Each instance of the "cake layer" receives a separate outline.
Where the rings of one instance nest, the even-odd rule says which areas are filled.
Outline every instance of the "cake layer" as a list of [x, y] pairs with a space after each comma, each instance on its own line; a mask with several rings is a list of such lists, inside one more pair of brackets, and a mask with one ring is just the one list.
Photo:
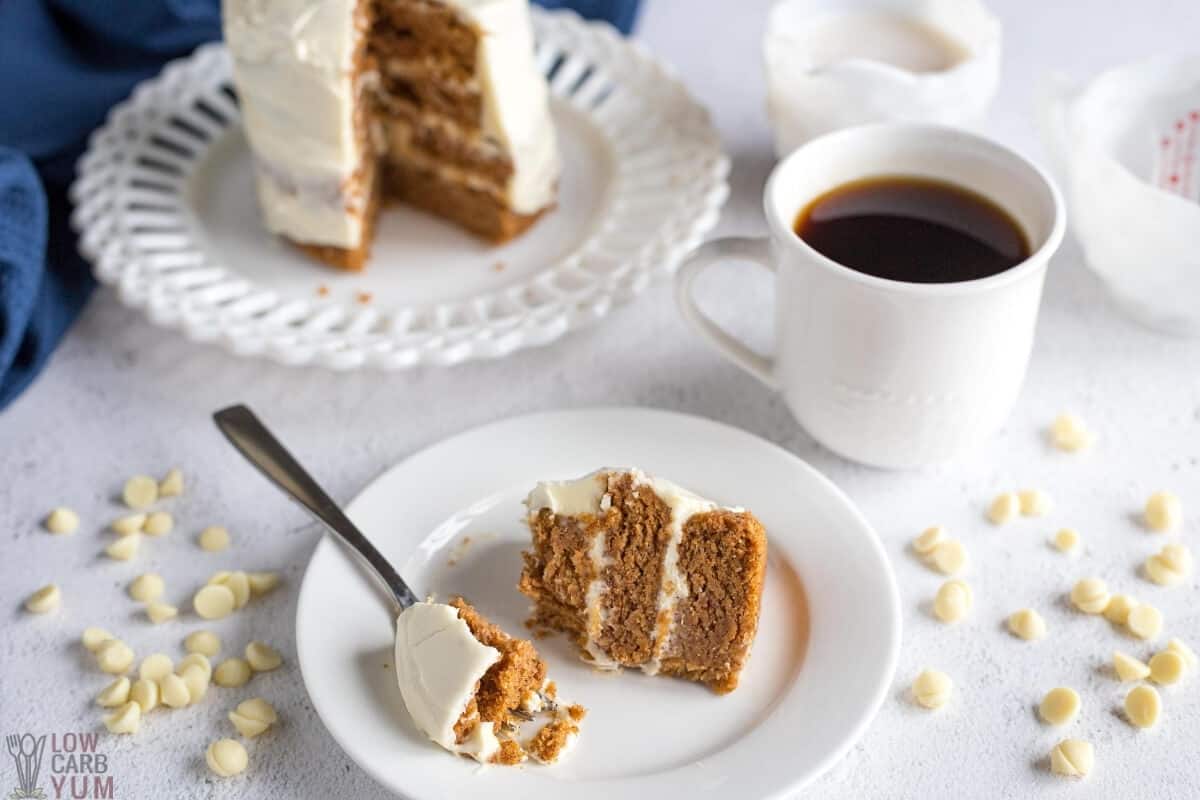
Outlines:
[[745, 510], [721, 507], [675, 485], [634, 470], [601, 470], [576, 481], [541, 483], [527, 500], [533, 547], [527, 552], [519, 589], [536, 602], [532, 623], [570, 633], [590, 663], [600, 668], [637, 667], [649, 674], [666, 673], [700, 681], [721, 693], [733, 690], [756, 629], [765, 564], [766, 538], [760, 523]]

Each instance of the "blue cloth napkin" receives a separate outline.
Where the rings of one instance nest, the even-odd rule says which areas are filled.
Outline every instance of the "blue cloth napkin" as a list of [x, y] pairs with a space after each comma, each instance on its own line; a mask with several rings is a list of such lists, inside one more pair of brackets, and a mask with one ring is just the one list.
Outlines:
[[[156, 74], [166, 61], [186, 55], [198, 45], [220, 37], [219, 0], [0, 0], [0, 410], [32, 382], [94, 289], [89, 267], [77, 253], [75, 237], [69, 226], [70, 205], [66, 192], [89, 133], [102, 122], [110, 107], [128, 95], [135, 84]], [[633, 25], [640, 0], [535, 0], [546, 7], [572, 7], [585, 16], [608, 20], [628, 34]]]

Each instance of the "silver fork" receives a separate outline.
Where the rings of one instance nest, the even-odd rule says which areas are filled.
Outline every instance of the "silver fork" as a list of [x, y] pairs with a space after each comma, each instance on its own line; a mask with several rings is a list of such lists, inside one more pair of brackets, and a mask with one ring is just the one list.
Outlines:
[[16, 766], [18, 775], [18, 782], [22, 791], [28, 791], [27, 781], [23, 764], [23, 756], [21, 744], [21, 736], [17, 735], [7, 735], [6, 740], [8, 750]]

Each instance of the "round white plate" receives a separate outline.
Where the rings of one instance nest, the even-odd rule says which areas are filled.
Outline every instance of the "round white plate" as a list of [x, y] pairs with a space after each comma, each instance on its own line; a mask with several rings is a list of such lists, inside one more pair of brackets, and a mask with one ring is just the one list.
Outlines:
[[495, 357], [556, 339], [569, 330], [597, 320], [657, 279], [668, 275], [715, 224], [726, 196], [729, 163], [706, 113], [658, 61], [602, 23], [586, 23], [571, 12], [534, 11], [538, 61], [548, 78], [564, 164], [558, 207], [517, 241], [495, 248], [434, 217], [409, 209], [385, 209], [365, 273], [343, 273], [317, 263], [262, 228], [256, 201], [252, 162], [233, 97], [230, 60], [223, 44], [206, 45], [140, 86], [92, 137], [72, 189], [81, 250], [93, 263], [97, 279], [116, 288], [122, 301], [197, 340], [218, 342], [237, 354], [266, 356], [285, 363], [398, 369], [424, 363], [451, 364], [472, 358]]
[[694, 683], [632, 672], [599, 673], [585, 666], [562, 635], [536, 642], [563, 697], [589, 707], [577, 747], [555, 766], [480, 767], [437, 748], [415, 729], [403, 705], [392, 668], [393, 621], [385, 605], [343, 549], [327, 538], [318, 545], [303, 580], [297, 612], [297, 647], [302, 674], [313, 704], [333, 737], [355, 761], [387, 788], [410, 799], [489, 798], [604, 800], [627, 797], [753, 799], [786, 797], [830, 767], [864, 731], [882, 700], [894, 672], [900, 639], [899, 595], [885, 553], [868, 524], [835, 485], [787, 451], [739, 430], [699, 418], [653, 410], [613, 409], [538, 414], [492, 424], [451, 438], [411, 457], [378, 478], [349, 505], [348, 513], [418, 593], [463, 594], [494, 622], [520, 636], [530, 603], [515, 590], [527, 541], [522, 501], [537, 480], [576, 477], [604, 465], [633, 466], [662, 475], [721, 503], [744, 505], [758, 516], [768, 531], [770, 547], [759, 632], [737, 691], [721, 697]]

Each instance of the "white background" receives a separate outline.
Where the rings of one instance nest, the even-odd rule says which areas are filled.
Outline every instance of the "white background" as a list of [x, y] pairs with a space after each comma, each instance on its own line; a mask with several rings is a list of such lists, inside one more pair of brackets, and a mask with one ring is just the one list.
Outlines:
[[[288, 665], [251, 685], [278, 704], [285, 723], [267, 740], [252, 743], [252, 773], [236, 782], [215, 781], [203, 767], [203, 746], [228, 730], [225, 701], [154, 718], [138, 737], [106, 738], [119, 797], [381, 797], [385, 795], [338, 750], [308, 705], [295, 663], [291, 632], [296, 586], [319, 531], [236, 458], [208, 421], [210, 412], [234, 401], [250, 402], [341, 499], [348, 499], [378, 472], [422, 447], [477, 424], [528, 411], [612, 404], [659, 406], [712, 417], [778, 442], [824, 471], [859, 503], [886, 543], [903, 591], [904, 647], [893, 691], [864, 740], [807, 794], [818, 798], [895, 798], [1075, 796], [1121, 798], [1200, 796], [1200, 680], [1164, 691], [1165, 719], [1155, 731], [1136, 732], [1118, 714], [1123, 690], [1105, 666], [1114, 646], [1147, 657], [1150, 649], [1066, 608], [1062, 599], [1074, 579], [1092, 573], [1163, 608], [1170, 632], [1200, 645], [1195, 579], [1185, 588], [1163, 590], [1138, 577], [1136, 565], [1166, 540], [1143, 532], [1133, 518], [1151, 489], [1173, 487], [1194, 513], [1181, 537], [1195, 542], [1200, 510], [1200, 345], [1151, 334], [1116, 313], [1069, 238], [1050, 270], [1038, 338], [1025, 391], [1008, 426], [985, 449], [958, 463], [918, 473], [887, 473], [850, 465], [818, 447], [794, 424], [779, 400], [709, 352], [682, 327], [667, 287], [657, 287], [597, 327], [504, 361], [401, 373], [340, 375], [239, 360], [155, 328], [99, 291], [42, 378], [0, 417], [0, 609], [0, 732], [97, 730], [99, 712], [89, 701], [104, 683], [75, 644], [82, 627], [96, 623], [118, 630], [142, 655], [158, 648], [175, 655], [184, 626], [155, 628], [143, 622], [121, 590], [130, 577], [151, 567], [167, 577], [169, 599], [183, 605], [198, 581], [219, 567], [278, 568], [288, 588], [218, 626], [231, 646], [262, 637], [281, 647]], [[1052, 70], [1080, 78], [1123, 61], [1196, 47], [1200, 5], [1179, 0], [1045, 2], [993, 0], [1006, 25], [1003, 80], [990, 123], [994, 136], [1040, 159], [1034, 113], [1037, 88]], [[759, 192], [773, 160], [763, 105], [759, 46], [766, 0], [648, 0], [638, 38], [675, 67], [714, 115], [734, 160], [733, 191], [719, 233], [760, 233]], [[189, 493], [174, 505], [180, 528], [166, 540], [150, 540], [136, 563], [118, 564], [99, 557], [122, 481], [134, 472], [160, 473], [173, 464], [186, 469]], [[976, 604], [971, 621], [948, 629], [928, 617], [927, 605], [940, 581], [905, 552], [908, 539], [934, 521], [949, 525], [971, 551]], [[769, 336], [769, 286], [756, 272], [733, 267], [701, 286], [721, 317], [765, 346]], [[1053, 516], [994, 529], [982, 521], [982, 509], [996, 489], [1025, 486], [1046, 488], [1057, 500]], [[1089, 738], [1097, 745], [1097, 770], [1083, 787], [1050, 776], [1045, 757], [1054, 741], [1067, 734]], [[1080, 458], [1052, 453], [1041, 438], [1047, 423], [1064, 408], [1080, 412], [1102, 436], [1097, 450]], [[1056, 685], [1073, 685], [1083, 695], [1083, 716], [1065, 733], [1038, 724], [1033, 709], [1042, 692]], [[935, 715], [915, 709], [905, 694], [912, 677], [925, 666], [941, 667], [956, 680], [955, 700]], [[1033, 645], [1010, 638], [1001, 627], [1006, 613], [1025, 605], [1039, 607], [1049, 623], [1050, 637]], [[63, 585], [66, 606], [54, 616], [32, 619], [18, 610], [26, 593], [51, 580]], [[54, 538], [39, 530], [38, 518], [58, 503], [79, 509], [85, 524], [72, 538]], [[202, 555], [191, 540], [199, 528], [217, 522], [232, 529], [236, 546], [224, 556]], [[1047, 536], [1066, 523], [1082, 530], [1087, 553], [1072, 561], [1046, 547]], [[16, 783], [6, 756], [0, 753], [0, 790]]]

